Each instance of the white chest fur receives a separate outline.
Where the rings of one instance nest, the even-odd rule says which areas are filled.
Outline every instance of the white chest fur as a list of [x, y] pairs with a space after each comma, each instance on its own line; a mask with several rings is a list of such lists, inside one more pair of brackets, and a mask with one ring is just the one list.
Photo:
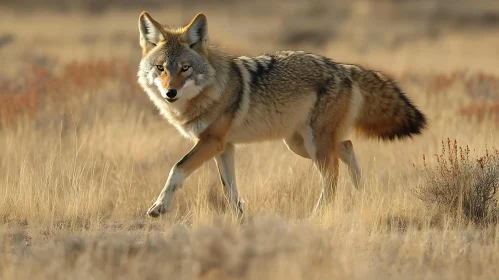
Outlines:
[[184, 137], [189, 139], [194, 140], [198, 139], [199, 135], [210, 125], [210, 122], [203, 120], [195, 120], [197, 121], [192, 121], [186, 124], [182, 124], [178, 122], [174, 122], [170, 121]]

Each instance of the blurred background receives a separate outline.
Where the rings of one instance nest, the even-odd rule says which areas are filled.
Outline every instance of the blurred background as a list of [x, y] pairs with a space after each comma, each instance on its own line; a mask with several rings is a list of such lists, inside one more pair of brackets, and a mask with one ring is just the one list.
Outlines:
[[[289, 0], [266, 1], [262, 0], [191, 0], [175, 1], [167, 0], [123, 1], [75, 0], [64, 1], [50, 0], [31, 1], [25, 0], [2, 0], [0, 4], [1, 23], [0, 30], [0, 50], [4, 63], [23, 59], [24, 63], [8, 63], [16, 68], [28, 62], [42, 63], [50, 60], [81, 59], [88, 57], [122, 56], [137, 64], [140, 54], [138, 43], [137, 17], [142, 10], [147, 10], [161, 23], [171, 25], [187, 24], [196, 13], [203, 12], [208, 16], [212, 43], [226, 46], [229, 51], [254, 54], [282, 49], [302, 49], [327, 55], [337, 60], [367, 64], [394, 72], [407, 71], [444, 71], [457, 68], [480, 70], [497, 73], [499, 37], [499, 2], [494, 0], [354, 0], [350, 1], [330, 0], [315, 0], [311, 1]], [[13, 70], [9, 67], [1, 72]]]

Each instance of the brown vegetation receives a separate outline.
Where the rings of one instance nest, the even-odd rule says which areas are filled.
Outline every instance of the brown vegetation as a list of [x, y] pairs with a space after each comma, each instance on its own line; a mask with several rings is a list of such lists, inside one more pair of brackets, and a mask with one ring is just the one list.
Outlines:
[[476, 158], [470, 158], [471, 148], [458, 146], [456, 139], [452, 144], [450, 139], [447, 139], [447, 143], [442, 142], [442, 146], [440, 154], [436, 154], [436, 167], [430, 167], [423, 155], [423, 167], [418, 168], [422, 180], [421, 185], [415, 189], [415, 195], [427, 203], [436, 203], [444, 216], [459, 219], [464, 218], [464, 222], [472, 222], [480, 225], [497, 222], [499, 215], [497, 204], [497, 198], [496, 194], [499, 187], [499, 151], [494, 148], [491, 153], [486, 147], [484, 155]]

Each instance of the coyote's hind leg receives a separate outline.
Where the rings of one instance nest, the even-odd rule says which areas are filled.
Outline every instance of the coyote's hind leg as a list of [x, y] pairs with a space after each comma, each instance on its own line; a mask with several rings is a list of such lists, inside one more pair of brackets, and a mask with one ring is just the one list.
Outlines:
[[300, 133], [296, 132], [290, 137], [286, 138], [283, 140], [288, 149], [298, 155], [302, 157], [310, 159], [311, 157], [308, 152], [305, 146], [304, 139]]
[[343, 163], [347, 165], [351, 179], [356, 189], [359, 189], [360, 185], [361, 175], [361, 171], [358, 164], [354, 151], [352, 142], [350, 140], [346, 140], [339, 143], [339, 157]]

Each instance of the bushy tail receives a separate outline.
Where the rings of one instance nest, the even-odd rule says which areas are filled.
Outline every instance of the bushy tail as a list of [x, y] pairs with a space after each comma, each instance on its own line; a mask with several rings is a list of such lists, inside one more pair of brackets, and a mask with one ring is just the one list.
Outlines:
[[384, 140], [402, 139], [408, 137], [420, 134], [427, 125], [427, 121], [425, 115], [420, 111], [412, 103], [393, 80], [382, 73], [375, 71], [364, 69], [358, 66], [348, 65], [343, 65], [351, 70], [353, 83], [360, 89], [363, 99], [363, 104], [361, 108], [355, 125], [357, 130], [360, 134], [370, 138], [378, 138]]

